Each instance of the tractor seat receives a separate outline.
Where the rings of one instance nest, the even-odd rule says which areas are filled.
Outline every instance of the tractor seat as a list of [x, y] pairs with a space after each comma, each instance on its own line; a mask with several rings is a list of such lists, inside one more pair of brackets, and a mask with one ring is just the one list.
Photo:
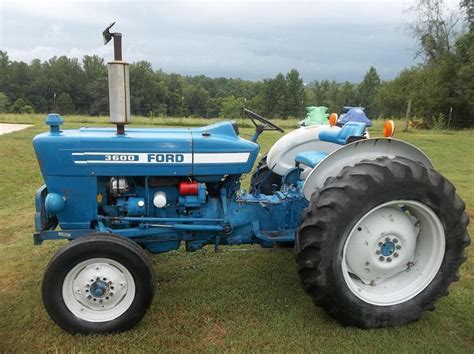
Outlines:
[[361, 122], [348, 122], [339, 130], [325, 130], [320, 132], [319, 137], [320, 140], [323, 141], [335, 143], [341, 145], [345, 145], [349, 137], [362, 137], [364, 134], [366, 128], [366, 124]]
[[312, 168], [314, 167], [322, 160], [327, 156], [328, 156], [328, 153], [320, 151], [306, 151], [308, 152], [303, 152], [299, 153], [296, 155], [295, 160], [296, 164], [303, 164]]

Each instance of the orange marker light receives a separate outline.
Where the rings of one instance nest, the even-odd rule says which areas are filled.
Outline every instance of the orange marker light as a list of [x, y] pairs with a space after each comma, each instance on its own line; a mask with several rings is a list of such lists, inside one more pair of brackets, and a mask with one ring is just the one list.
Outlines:
[[338, 118], [338, 117], [337, 113], [331, 113], [328, 119], [329, 119], [329, 125], [332, 127], [336, 125]]
[[395, 125], [393, 120], [389, 120], [385, 122], [383, 128], [383, 133], [384, 137], [391, 137], [394, 135], [395, 129]]

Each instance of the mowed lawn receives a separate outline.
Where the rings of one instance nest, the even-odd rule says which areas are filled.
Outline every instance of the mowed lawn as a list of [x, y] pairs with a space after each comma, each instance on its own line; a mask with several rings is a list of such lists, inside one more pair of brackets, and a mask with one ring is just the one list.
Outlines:
[[[33, 246], [34, 191], [43, 183], [30, 141], [35, 135], [48, 129], [40, 115], [26, 116], [0, 115], [0, 122], [29, 123], [35, 126], [25, 130], [0, 136], [0, 352], [93, 351], [167, 351], [180, 352], [223, 351], [306, 352], [313, 351], [336, 352], [474, 352], [474, 261], [471, 257], [461, 268], [461, 281], [451, 285], [449, 296], [442, 299], [434, 312], [426, 313], [420, 321], [398, 328], [367, 330], [341, 326], [313, 304], [301, 288], [297, 274], [292, 250], [278, 248], [269, 250], [251, 246], [224, 248], [224, 252], [214, 253], [212, 246], [191, 254], [180, 250], [151, 257], [156, 272], [157, 290], [153, 304], [141, 323], [133, 330], [120, 334], [101, 336], [74, 336], [64, 332], [50, 320], [42, 305], [40, 288], [43, 272], [49, 260], [62, 246], [63, 242], [46, 242], [41, 246]], [[471, 219], [474, 215], [474, 131], [431, 132], [411, 130], [407, 133], [397, 133], [396, 137], [414, 144], [424, 150], [431, 158], [436, 168], [456, 185], [459, 193], [466, 203]], [[85, 125], [106, 124], [107, 120], [75, 116], [66, 118], [65, 128], [74, 128]], [[262, 153], [267, 151], [280, 134], [265, 132], [261, 138]], [[137, 119], [137, 125], [156, 124], [180, 124], [179, 119], [155, 120]], [[200, 124], [206, 121], [183, 119], [182, 123]], [[372, 132], [373, 136], [378, 135], [382, 123], [378, 122]], [[244, 127], [241, 131], [244, 137], [252, 133], [252, 129]], [[289, 132], [295, 121], [283, 122]], [[247, 188], [249, 177], [244, 180], [243, 188]]]

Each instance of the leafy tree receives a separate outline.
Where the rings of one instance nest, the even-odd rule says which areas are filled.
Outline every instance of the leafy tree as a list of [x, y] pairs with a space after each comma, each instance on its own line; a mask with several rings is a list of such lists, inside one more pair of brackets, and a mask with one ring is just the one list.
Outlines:
[[201, 86], [188, 86], [184, 91], [184, 105], [189, 113], [190, 114], [196, 116], [207, 117], [207, 104], [209, 100], [210, 96], [208, 92]]
[[68, 93], [61, 93], [58, 98], [56, 103], [58, 112], [62, 114], [71, 114], [75, 112], [75, 109], [74, 104], [72, 99]]
[[415, 16], [415, 20], [406, 27], [419, 42], [419, 49], [416, 54], [424, 58], [426, 62], [435, 61], [439, 60], [447, 54], [451, 53], [453, 40], [456, 36], [456, 28], [460, 19], [457, 13], [449, 11], [443, 0], [418, 0], [407, 10]]
[[233, 96], [229, 96], [222, 99], [221, 108], [219, 116], [221, 117], [228, 118], [237, 118], [241, 116], [243, 108], [244, 108], [245, 102], [243, 98], [237, 98]]
[[287, 82], [285, 77], [281, 72], [273, 79], [264, 80], [263, 90], [264, 112], [265, 115], [280, 117], [286, 117], [286, 109], [287, 107], [286, 102]]
[[131, 65], [130, 66], [130, 77], [131, 107], [134, 112], [143, 115], [154, 115], [166, 112], [166, 104], [168, 91], [166, 86], [153, 71], [151, 63], [146, 61], [140, 61]]
[[456, 102], [454, 102], [455, 121], [457, 121], [458, 126], [466, 127], [474, 125], [474, 40], [474, 31], [471, 31], [459, 38], [455, 45], [456, 53], [457, 76], [455, 82], [454, 95], [455, 93]]
[[377, 109], [375, 105], [375, 98], [377, 94], [377, 91], [380, 85], [380, 79], [375, 68], [371, 66], [369, 70], [364, 77], [363, 81], [361, 83], [358, 88], [358, 96], [360, 103], [366, 108], [366, 112], [369, 117], [374, 117], [377, 113]]
[[8, 105], [9, 101], [7, 96], [2, 92], [0, 92], [0, 113], [6, 112]]
[[299, 117], [303, 115], [304, 111], [304, 104], [305, 98], [303, 80], [299, 78], [299, 73], [296, 69], [292, 69], [286, 76], [287, 85], [286, 89], [285, 106], [284, 114], [288, 116]]
[[461, 0], [461, 1], [460, 5], [461, 9], [465, 11], [465, 18], [467, 22], [469, 25], [470, 31], [473, 32], [474, 30], [474, 2], [471, 0]]
[[88, 113], [92, 115], [103, 115], [108, 113], [108, 93], [107, 70], [104, 60], [96, 55], [92, 56], [85, 55], [83, 59], [83, 67], [86, 84], [85, 102], [88, 107], [87, 108]]

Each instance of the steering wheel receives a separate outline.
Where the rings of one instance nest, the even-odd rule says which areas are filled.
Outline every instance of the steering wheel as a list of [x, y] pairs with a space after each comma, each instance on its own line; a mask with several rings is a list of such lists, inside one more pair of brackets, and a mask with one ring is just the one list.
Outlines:
[[[284, 130], [278, 126], [267, 119], [247, 109], [244, 109], [244, 111], [247, 116], [252, 122], [255, 126], [257, 130], [258, 131], [262, 132], [263, 131], [278, 131], [284, 134]], [[258, 124], [256, 121], [257, 121], [264, 124], [262, 125]]]

